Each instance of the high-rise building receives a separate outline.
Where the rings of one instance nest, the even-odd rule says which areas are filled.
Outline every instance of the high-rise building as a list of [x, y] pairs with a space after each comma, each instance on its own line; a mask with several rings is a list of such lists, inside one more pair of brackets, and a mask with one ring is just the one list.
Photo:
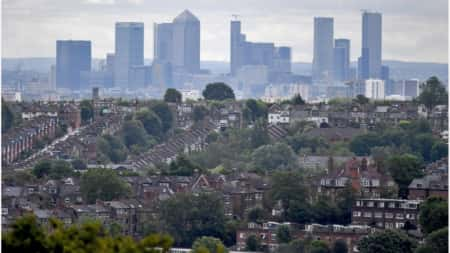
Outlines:
[[231, 20], [230, 33], [230, 71], [232, 75], [235, 75], [237, 71], [242, 65], [242, 41], [243, 37], [241, 33], [241, 22], [237, 20], [233, 20], [232, 22]]
[[114, 55], [113, 53], [109, 53], [106, 55], [105, 78], [105, 87], [114, 87]]
[[313, 57], [312, 76], [313, 82], [326, 82], [330, 83], [333, 79], [333, 36], [334, 31], [333, 24], [334, 23], [333, 18], [323, 17], [314, 17], [314, 52]]
[[173, 43], [172, 50], [172, 67], [177, 71], [181, 70], [190, 73], [198, 73], [200, 70], [200, 22], [198, 18], [192, 14], [189, 10], [185, 10], [174, 19], [172, 25], [172, 31], [173, 29], [172, 38]]
[[419, 88], [420, 84], [418, 79], [411, 79], [409, 80], [403, 80], [402, 83], [402, 94], [403, 96], [411, 99], [416, 98], [419, 94]]
[[362, 68], [359, 70], [360, 74], [360, 78], [365, 79], [373, 78], [377, 79], [381, 78], [382, 50], [382, 18], [381, 13], [371, 12], [364, 11], [362, 15], [362, 54], [360, 59], [361, 63], [359, 67]]
[[65, 88], [73, 90], [79, 90], [85, 88], [87, 84], [82, 84], [82, 73], [91, 71], [91, 41], [63, 40], [59, 40], [55, 43], [57, 44], [56, 63], [56, 88]]
[[289, 47], [275, 47], [274, 60], [274, 64], [273, 68], [275, 72], [280, 73], [291, 73], [291, 48]]
[[376, 100], [380, 100], [385, 99], [385, 84], [384, 80], [376, 79], [369, 79], [365, 80], [365, 96], [370, 99]]
[[334, 79], [338, 81], [342, 81], [349, 80], [350, 78], [350, 40], [346, 39], [337, 39], [333, 42], [335, 42], [334, 49]]
[[144, 24], [135, 22], [118, 22], [115, 26], [115, 44], [114, 67], [114, 87], [128, 88], [130, 80], [130, 71], [133, 66], [139, 66], [144, 64]]
[[232, 75], [236, 76], [240, 69], [245, 66], [265, 66], [270, 73], [275, 76], [284, 73], [291, 73], [291, 47], [275, 47], [274, 43], [256, 42], [247, 41], [246, 35], [241, 32], [241, 22], [236, 20], [231, 21], [230, 38], [230, 71]]
[[159, 24], [155, 23], [154, 26], [154, 60], [162, 63], [165, 62], [171, 62], [172, 57], [173, 37], [173, 23], [163, 23]]

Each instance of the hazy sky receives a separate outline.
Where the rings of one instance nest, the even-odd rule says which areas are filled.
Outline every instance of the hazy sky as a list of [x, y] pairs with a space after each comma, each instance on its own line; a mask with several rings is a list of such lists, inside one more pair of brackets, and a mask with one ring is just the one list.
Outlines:
[[351, 38], [351, 57], [353, 61], [360, 55], [361, 35], [361, 8], [383, 13], [383, 59], [391, 59], [411, 61], [448, 62], [448, 5], [447, 0], [314, 0], [227, 0], [223, 1], [203, 0], [27, 0], [2, 0], [2, 57], [54, 57], [56, 53], [56, 39], [76, 39], [92, 41], [92, 52], [94, 57], [103, 58], [109, 52], [114, 52], [114, 22], [119, 21], [139, 21], [145, 23], [145, 58], [153, 58], [153, 23], [172, 21], [175, 16], [186, 8], [191, 10], [201, 21], [201, 60], [229, 60], [229, 23], [232, 14], [239, 14], [242, 22], [242, 29], [249, 41], [273, 42], [277, 45], [292, 46], [293, 60], [307, 62], [312, 61], [313, 35], [313, 16], [327, 16], [334, 17], [334, 30], [335, 38]]

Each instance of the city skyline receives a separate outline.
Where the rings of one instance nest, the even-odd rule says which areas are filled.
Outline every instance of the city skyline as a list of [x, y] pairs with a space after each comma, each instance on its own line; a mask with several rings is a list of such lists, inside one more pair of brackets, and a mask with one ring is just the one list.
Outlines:
[[[146, 12], [150, 4], [138, 0], [133, 4], [122, 1], [109, 1], [93, 0], [69, 4], [68, 8], [56, 3], [53, 7], [44, 7], [48, 0], [37, 1], [41, 5], [32, 12], [35, 2], [21, 1], [17, 2], [7, 1], [3, 3], [3, 43], [2, 48], [4, 57], [54, 57], [56, 52], [53, 44], [56, 39], [92, 40], [92, 58], [104, 58], [107, 52], [114, 52], [114, 23], [124, 21], [145, 22], [144, 49], [146, 59], [153, 57], [153, 23], [163, 22], [179, 13], [185, 8], [189, 9], [202, 21], [201, 34], [201, 60], [210, 60], [229, 61], [229, 24], [232, 14], [240, 14], [239, 18], [245, 25], [245, 32], [251, 41], [274, 41], [278, 44], [292, 47], [292, 61], [311, 62], [313, 51], [313, 16], [329, 16], [335, 18], [334, 38], [347, 38], [351, 40], [351, 62], [361, 55], [361, 9], [365, 8], [383, 13], [383, 59], [390, 60], [419, 61], [447, 63], [447, 22], [441, 22], [448, 17], [446, 9], [419, 6], [418, 2], [407, 1], [410, 8], [403, 10], [398, 2], [394, 4], [383, 1], [362, 4], [354, 2], [346, 4], [321, 1], [325, 8], [310, 2], [303, 3], [306, 8], [295, 8], [291, 10], [276, 6], [269, 1], [267, 8], [272, 11], [268, 13], [256, 7], [250, 10], [251, 3], [245, 2], [237, 13], [235, 1], [228, 2], [229, 8], [216, 8], [222, 11], [208, 10], [211, 6], [187, 2], [171, 8], [163, 5], [154, 7], [154, 11]], [[41, 34], [32, 40], [26, 39], [30, 36], [29, 32]], [[433, 47], [426, 47], [426, 42], [433, 39]], [[78, 9], [86, 10], [81, 14], [73, 12]], [[27, 15], [27, 20], [19, 20], [22, 15]], [[95, 21], [87, 15], [95, 13]], [[65, 25], [67, 29], [58, 29]], [[119, 9], [124, 11], [117, 15]], [[337, 6], [336, 10], [330, 9]], [[418, 7], [423, 8], [419, 12]]]

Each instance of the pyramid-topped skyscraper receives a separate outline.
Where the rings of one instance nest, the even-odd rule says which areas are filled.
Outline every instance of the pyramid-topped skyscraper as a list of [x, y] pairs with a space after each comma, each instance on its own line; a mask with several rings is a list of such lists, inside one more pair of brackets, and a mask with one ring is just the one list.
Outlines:
[[190, 73], [198, 73], [200, 69], [200, 22], [198, 18], [192, 14], [189, 10], [185, 10], [174, 19], [172, 24], [173, 28], [172, 64], [174, 70], [183, 71]]

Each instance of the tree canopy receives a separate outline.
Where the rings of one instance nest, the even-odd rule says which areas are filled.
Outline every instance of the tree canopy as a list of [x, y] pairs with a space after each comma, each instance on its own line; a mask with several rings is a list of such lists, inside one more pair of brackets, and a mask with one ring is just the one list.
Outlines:
[[115, 171], [108, 169], [99, 168], [97, 169], [90, 169], [81, 176], [80, 186], [80, 190], [83, 195], [85, 199], [88, 203], [94, 203], [97, 199], [105, 201], [109, 201], [123, 197], [127, 196], [130, 191], [129, 186], [119, 177]]
[[229, 99], [235, 99], [235, 95], [234, 92], [231, 87], [230, 88], [227, 84], [220, 82], [216, 83], [209, 83], [203, 91], [203, 97], [207, 100], [220, 100], [218, 101]]
[[421, 227], [422, 231], [426, 234], [432, 233], [434, 231], [448, 226], [448, 202], [440, 197], [429, 197], [426, 201], [422, 203], [420, 207], [419, 220]]
[[110, 252], [130, 252], [167, 253], [173, 244], [173, 240], [169, 235], [155, 234], [148, 235], [139, 241], [136, 241], [130, 237], [126, 236], [112, 236], [103, 228], [99, 222], [88, 222], [80, 225], [64, 226], [62, 222], [56, 219], [50, 218], [50, 230], [39, 225], [35, 216], [27, 215], [15, 221], [11, 230], [2, 235], [2, 249], [6, 252], [34, 252], [39, 253], [62, 252], [73, 253]]
[[156, 115], [160, 118], [162, 125], [162, 129], [164, 133], [168, 131], [172, 126], [174, 121], [172, 113], [167, 103], [161, 102], [157, 102], [150, 107], [151, 110], [156, 113]]
[[195, 253], [227, 253], [228, 251], [227, 249], [222, 242], [222, 241], [216, 238], [207, 236], [203, 236], [195, 240], [192, 247], [192, 252]]
[[206, 236], [210, 236], [224, 240], [225, 234], [225, 225], [226, 221], [221, 197], [212, 193], [202, 193], [198, 195], [186, 194], [181, 193], [162, 202], [159, 215], [164, 230], [174, 237], [176, 246], [187, 247], [191, 247], [192, 244], [197, 237]]
[[399, 252], [406, 253], [413, 253], [418, 244], [415, 241], [402, 232], [393, 230], [385, 230], [383, 231], [379, 231], [361, 239], [358, 244], [359, 251], [362, 253], [377, 253], [381, 252], [386, 253], [395, 253]]
[[418, 97], [417, 99], [419, 103], [421, 103], [427, 108], [428, 112], [432, 112], [430, 111], [437, 105], [443, 104], [447, 104], [448, 98], [448, 94], [445, 88], [438, 78], [433, 76], [433, 77], [429, 78], [422, 86], [421, 92]]
[[73, 175], [73, 169], [71, 164], [70, 163], [63, 160], [40, 160], [34, 167], [32, 171], [32, 172], [37, 178], [41, 178], [47, 176], [50, 178], [55, 179], [61, 179], [61, 178]]
[[177, 90], [173, 88], [168, 88], [165, 93], [164, 96], [164, 101], [167, 102], [177, 103], [181, 103], [182, 99], [182, 94]]

